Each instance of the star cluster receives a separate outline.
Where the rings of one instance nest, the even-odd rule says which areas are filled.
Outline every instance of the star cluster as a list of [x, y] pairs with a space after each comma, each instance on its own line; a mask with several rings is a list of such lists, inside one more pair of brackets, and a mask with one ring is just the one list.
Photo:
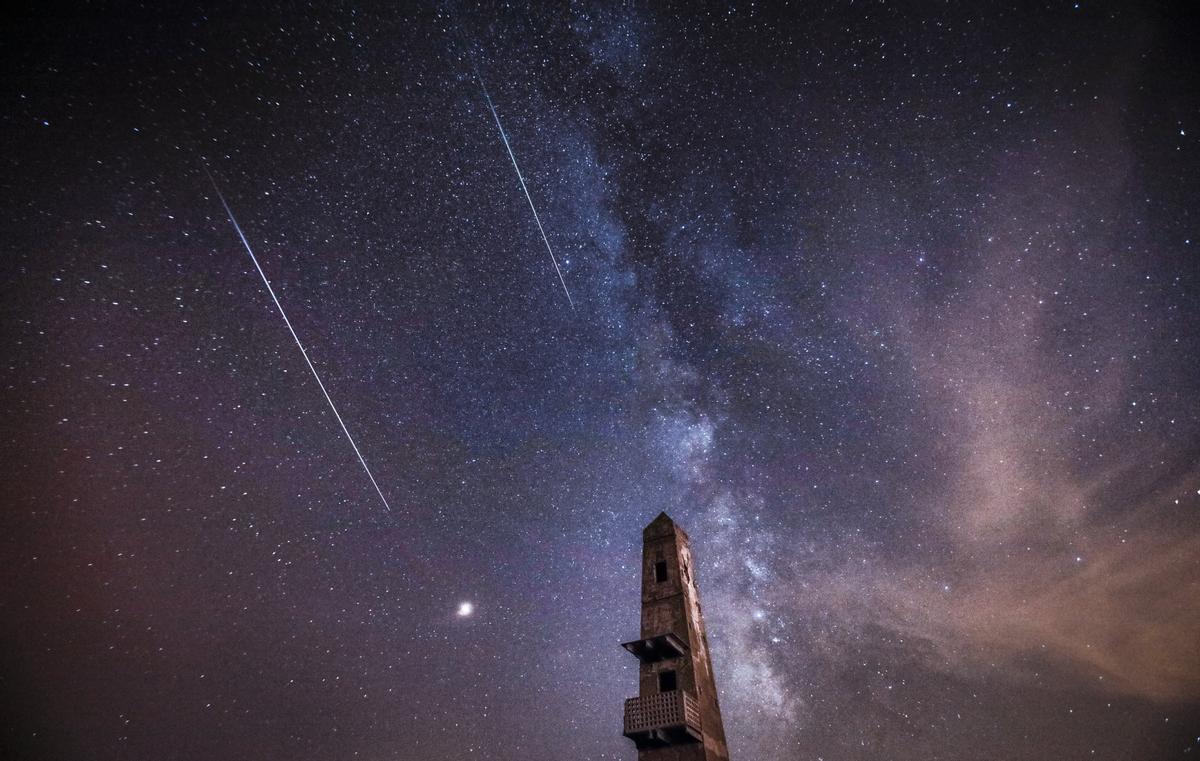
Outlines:
[[[34, 759], [633, 759], [633, 745], [621, 737], [621, 699], [636, 693], [636, 665], [616, 644], [637, 635], [641, 527], [664, 509], [691, 534], [731, 755], [738, 760], [1173, 758], [1200, 748], [1200, 271], [1197, 267], [1200, 97], [1187, 10], [1066, 2], [1010, 10], [961, 4], [915, 9], [884, 3], [648, 7], [604, 3], [545, 6], [153, 8], [25, 12], [5, 29], [3, 256], [4, 581], [0, 586], [4, 756]], [[273, 306], [203, 172], [210, 167], [393, 509], [385, 511]], [[475, 73], [487, 86], [575, 303], [568, 305]]]

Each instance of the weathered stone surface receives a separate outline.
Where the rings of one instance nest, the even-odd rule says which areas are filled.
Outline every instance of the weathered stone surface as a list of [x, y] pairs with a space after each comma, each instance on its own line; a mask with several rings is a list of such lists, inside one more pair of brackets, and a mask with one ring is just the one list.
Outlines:
[[[650, 700], [662, 691], [680, 690], [693, 698], [699, 714], [699, 727], [683, 719], [666, 721], [661, 731], [628, 733], [638, 746], [639, 761], [727, 761], [728, 754], [688, 536], [663, 512], [643, 530], [641, 638], [645, 640], [671, 633], [687, 644], [687, 652], [680, 657], [641, 663], [639, 671], [639, 698]], [[663, 672], [674, 672], [674, 677], [664, 677]]]

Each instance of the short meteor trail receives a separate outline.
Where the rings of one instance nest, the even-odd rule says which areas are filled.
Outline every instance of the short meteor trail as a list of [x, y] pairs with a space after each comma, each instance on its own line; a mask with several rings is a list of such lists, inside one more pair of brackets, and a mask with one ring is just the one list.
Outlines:
[[552, 250], [539, 216], [506, 134], [482, 77], [476, 68], [476, 76], [482, 88], [485, 99], [497, 126], [501, 137], [515, 170], [522, 189], [527, 199], [535, 221], [548, 252], [570, 306], [574, 310], [574, 303], [557, 260]]
[[361, 453], [306, 351], [249, 243], [211, 172], [204, 165], [204, 170], [225, 210], [230, 221], [254, 265], [285, 324], [299, 349], [306, 363], [341, 427], [344, 433], [381, 500], [386, 510], [390, 513], [390, 506]]

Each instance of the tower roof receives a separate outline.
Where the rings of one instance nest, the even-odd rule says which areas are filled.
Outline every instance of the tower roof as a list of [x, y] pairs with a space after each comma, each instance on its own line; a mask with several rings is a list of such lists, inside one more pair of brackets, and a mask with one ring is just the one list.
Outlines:
[[643, 529], [643, 537], [662, 536], [675, 532], [682, 536], [686, 539], [687, 535], [685, 531], [668, 515], [664, 512], [660, 512], [658, 516], [653, 520]]
[[656, 527], [654, 526], [665, 527], [674, 526], [675, 524], [668, 514], [664, 512], [660, 512], [656, 518], [647, 526], [647, 528]]

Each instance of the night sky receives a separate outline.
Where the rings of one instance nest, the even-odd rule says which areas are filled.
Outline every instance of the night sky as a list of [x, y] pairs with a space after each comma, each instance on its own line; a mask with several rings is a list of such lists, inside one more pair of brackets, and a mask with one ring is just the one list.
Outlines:
[[[1200, 756], [1200, 29], [1181, 7], [1063, 2], [1012, 9], [864, 2], [779, 8], [616, 5], [361, 7], [99, 7], [18, 12], [3, 26], [0, 431], [3, 495], [0, 529], [0, 756], [27, 759], [342, 759], [547, 761], [636, 757], [621, 731], [622, 699], [636, 694], [636, 661], [617, 645], [638, 635], [641, 528], [664, 509], [691, 534], [730, 749], [735, 761], [1159, 759]], [[385, 511], [204, 174], [208, 165], [392, 508]], [[568, 303], [475, 73], [478, 65], [575, 304]]]

